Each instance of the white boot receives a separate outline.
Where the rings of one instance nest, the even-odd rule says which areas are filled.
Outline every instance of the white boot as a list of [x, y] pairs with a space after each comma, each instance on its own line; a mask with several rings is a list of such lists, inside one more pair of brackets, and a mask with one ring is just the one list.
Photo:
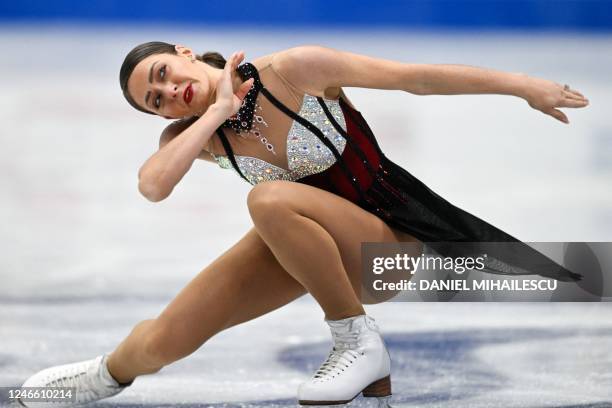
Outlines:
[[80, 362], [47, 368], [35, 374], [26, 380], [22, 387], [76, 387], [75, 397], [73, 402], [39, 402], [18, 400], [21, 404], [27, 407], [68, 407], [82, 404], [114, 396], [133, 383], [121, 384], [116, 381], [109, 373], [106, 363], [109, 354], [103, 354], [94, 359]]
[[374, 319], [366, 315], [361, 315], [339, 320], [325, 320], [331, 328], [334, 345], [327, 359], [308, 382], [300, 384], [298, 391], [298, 400], [301, 405], [327, 405], [348, 403], [356, 397], [359, 393], [363, 392], [364, 397], [382, 397], [391, 395], [390, 368], [390, 357]]

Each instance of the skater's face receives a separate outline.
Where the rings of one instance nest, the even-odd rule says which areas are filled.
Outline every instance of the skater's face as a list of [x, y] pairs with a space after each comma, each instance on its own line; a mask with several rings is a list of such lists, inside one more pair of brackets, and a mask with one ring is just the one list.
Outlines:
[[136, 65], [127, 82], [127, 91], [138, 106], [145, 110], [168, 119], [174, 119], [198, 115], [207, 109], [211, 102], [211, 98], [214, 92], [214, 87], [210, 79], [210, 70], [214, 68], [201, 61], [197, 60], [191, 50], [180, 46], [176, 46], [177, 54], [164, 53], [151, 55], [145, 58]]

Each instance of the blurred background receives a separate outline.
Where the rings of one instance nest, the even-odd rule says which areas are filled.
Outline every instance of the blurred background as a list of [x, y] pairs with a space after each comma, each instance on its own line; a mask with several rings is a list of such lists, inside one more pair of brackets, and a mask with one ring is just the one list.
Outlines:
[[[92, 358], [116, 346], [139, 320], [156, 317], [188, 281], [235, 242], [252, 226], [245, 202], [250, 186], [234, 174], [204, 160], [196, 163], [167, 200], [152, 204], [138, 193], [137, 170], [157, 148], [159, 134], [168, 121], [134, 111], [123, 98], [118, 81], [119, 68], [127, 52], [141, 42], [157, 40], [188, 45], [198, 52], [217, 51], [226, 56], [243, 49], [247, 60], [298, 45], [315, 44], [408, 63], [464, 64], [526, 74], [570, 85], [591, 100], [587, 109], [562, 109], [571, 121], [569, 126], [534, 110], [521, 98], [501, 95], [418, 96], [399, 91], [347, 88], [345, 92], [368, 121], [386, 155], [451, 202], [525, 241], [612, 241], [612, 91], [612, 0], [563, 0], [261, 1], [21, 1], [0, 2], [0, 45], [4, 53], [0, 67], [0, 170], [2, 190], [0, 280], [0, 386], [17, 386], [41, 368]], [[612, 407], [611, 307], [605, 303], [388, 303], [366, 307], [379, 323], [388, 342], [394, 362], [394, 406], [453, 407]], [[192, 355], [151, 376], [140, 377], [129, 390], [99, 406], [153, 406], [182, 402], [190, 406], [294, 406], [296, 388], [326, 357], [331, 341], [321, 310], [309, 295], [283, 308], [216, 336]], [[359, 398], [352, 405], [368, 405]]]

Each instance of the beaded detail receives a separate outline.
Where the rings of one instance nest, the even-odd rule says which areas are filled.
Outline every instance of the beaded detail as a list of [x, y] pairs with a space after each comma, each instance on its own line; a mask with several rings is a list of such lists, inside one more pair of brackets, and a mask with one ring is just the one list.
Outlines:
[[[257, 184], [261, 182], [273, 180], [293, 180], [290, 173], [281, 168], [254, 157], [244, 156], [235, 156], [237, 164], [242, 172], [252, 185]], [[234, 171], [236, 170], [232, 167]]]
[[225, 121], [223, 125], [225, 127], [234, 129], [238, 134], [242, 131], [249, 131], [253, 126], [253, 120], [256, 115], [256, 104], [257, 98], [263, 86], [257, 73], [257, 69], [251, 63], [246, 63], [236, 68], [236, 71], [244, 82], [252, 77], [254, 80], [253, 85], [244, 98], [238, 113]]
[[220, 167], [225, 169], [229, 169], [233, 168], [231, 162], [227, 156], [221, 155], [214, 155], [212, 152], [211, 155], [215, 158], [217, 162]]
[[[289, 171], [255, 157], [235, 155], [236, 162], [242, 172], [252, 185], [271, 180], [284, 180], [295, 181], [301, 178], [324, 171], [335, 163], [335, 158], [332, 152], [314, 134], [295, 120], [287, 136], [287, 157]], [[299, 113], [298, 114], [320, 129], [342, 155], [347, 141], [335, 129], [325, 114], [316, 97], [305, 93]], [[331, 114], [342, 128], [346, 131], [346, 122], [338, 100], [323, 99]], [[227, 156], [221, 155], [213, 155], [220, 167], [235, 170]]]

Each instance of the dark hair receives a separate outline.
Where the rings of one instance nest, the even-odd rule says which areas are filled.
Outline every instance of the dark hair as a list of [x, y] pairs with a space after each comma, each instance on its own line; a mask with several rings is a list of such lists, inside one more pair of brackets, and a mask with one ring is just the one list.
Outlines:
[[[119, 79], [121, 88], [124, 96], [131, 106], [140, 111], [151, 114], [153, 113], [139, 106], [129, 93], [127, 87], [128, 81], [136, 65], [149, 56], [157, 54], [177, 54], [176, 50], [174, 45], [168, 43], [157, 41], [153, 41], [138, 45], [131, 50], [126, 56], [120, 69]], [[196, 59], [206, 63], [216, 68], [224, 68], [226, 61], [220, 53], [216, 52], [207, 52], [201, 55], [196, 55]]]

